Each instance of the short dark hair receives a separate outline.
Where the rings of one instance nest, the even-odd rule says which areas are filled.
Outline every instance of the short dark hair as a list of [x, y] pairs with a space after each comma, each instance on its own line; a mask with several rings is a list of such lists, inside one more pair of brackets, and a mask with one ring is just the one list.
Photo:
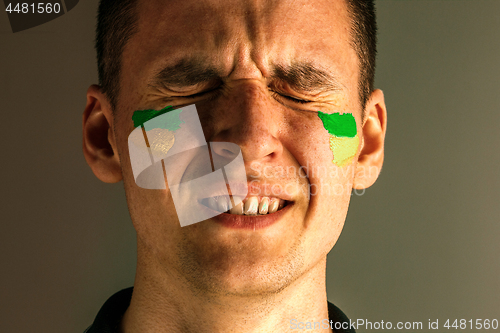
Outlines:
[[[97, 54], [99, 84], [111, 103], [112, 109], [116, 109], [120, 86], [121, 56], [127, 42], [137, 30], [137, 22], [138, 16], [136, 10], [138, 0], [100, 0], [98, 11], [95, 46]], [[352, 46], [357, 53], [360, 65], [359, 96], [363, 110], [374, 87], [376, 48], [376, 34], [377, 30], [374, 4], [374, 0], [346, 0], [351, 21], [351, 36]]]
[[374, 0], [346, 0], [351, 21], [351, 43], [358, 56], [360, 67], [360, 78], [358, 83], [359, 87], [359, 96], [362, 108], [364, 109], [374, 87], [376, 54], [377, 34], [377, 29]]
[[100, 0], [98, 10], [95, 45], [97, 53], [98, 74], [99, 82], [103, 92], [108, 97], [114, 113], [117, 106], [118, 98], [120, 87], [120, 79], [122, 59], [122, 53], [127, 42], [137, 30], [137, 24], [138, 16], [136, 12], [137, 0]]

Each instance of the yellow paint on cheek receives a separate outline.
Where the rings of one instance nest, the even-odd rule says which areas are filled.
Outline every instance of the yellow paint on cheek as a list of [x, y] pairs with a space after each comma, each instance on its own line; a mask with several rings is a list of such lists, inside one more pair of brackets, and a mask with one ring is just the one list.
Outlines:
[[[174, 144], [175, 140], [174, 132], [166, 129], [156, 128], [146, 132], [147, 138], [147, 144], [149, 145], [151, 152], [154, 156], [165, 156]], [[143, 146], [145, 139], [142, 130], [135, 135], [130, 135], [130, 140], [139, 147]]]
[[173, 145], [175, 140], [174, 132], [167, 129], [156, 128], [147, 132], [148, 137], [151, 150], [153, 154], [158, 153], [162, 155], [166, 155], [167, 153]]
[[331, 134], [329, 141], [331, 150], [334, 158], [332, 162], [338, 166], [343, 167], [352, 163], [352, 161], [356, 154], [359, 146], [359, 137], [357, 133], [356, 136], [352, 138], [344, 137], [337, 137]]

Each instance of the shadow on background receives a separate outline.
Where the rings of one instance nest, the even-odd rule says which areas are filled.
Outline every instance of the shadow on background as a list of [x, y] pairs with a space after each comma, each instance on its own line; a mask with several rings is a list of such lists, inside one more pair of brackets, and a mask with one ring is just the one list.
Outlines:
[[41, 25], [61, 16], [68, 12], [78, 4], [79, 0], [73, 0], [53, 1], [46, 3], [41, 3], [37, 1], [32, 1], [14, 2], [10, 0], [4, 0], [5, 9], [13, 32], [15, 33]]

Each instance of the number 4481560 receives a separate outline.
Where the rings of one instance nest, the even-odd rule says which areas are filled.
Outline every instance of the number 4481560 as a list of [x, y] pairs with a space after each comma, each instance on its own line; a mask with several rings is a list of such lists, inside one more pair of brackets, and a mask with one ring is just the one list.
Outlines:
[[37, 3], [36, 7], [34, 3], [29, 4], [27, 3], [18, 3], [14, 6], [10, 2], [6, 8], [6, 11], [10, 13], [14, 12], [17, 13], [37, 13], [41, 14], [45, 13], [49, 14], [54, 13], [59, 13], [61, 10], [61, 5], [58, 3]]
[[455, 319], [452, 323], [449, 318], [443, 326], [448, 329], [464, 329], [468, 328], [473, 329], [498, 329], [499, 323], [497, 319], [489, 320], [491, 319], [476, 319], [474, 324], [472, 319], [468, 320], [464, 319], [459, 319], [461, 320]]

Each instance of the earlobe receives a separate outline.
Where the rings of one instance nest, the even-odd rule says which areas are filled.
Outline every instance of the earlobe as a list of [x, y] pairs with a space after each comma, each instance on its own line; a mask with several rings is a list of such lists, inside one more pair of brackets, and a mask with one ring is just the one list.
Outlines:
[[370, 187], [375, 182], [379, 175], [383, 164], [384, 154], [384, 144], [387, 121], [387, 112], [383, 93], [380, 89], [376, 89], [372, 93], [365, 109], [366, 114], [362, 128], [362, 140], [361, 151], [358, 158], [355, 177], [353, 183], [353, 189], [362, 189]]
[[88, 164], [97, 178], [106, 183], [114, 183], [120, 181], [122, 178], [121, 168], [113, 131], [113, 115], [106, 97], [102, 92], [100, 87], [96, 85], [91, 85], [87, 92], [87, 103], [83, 115], [83, 153]]

